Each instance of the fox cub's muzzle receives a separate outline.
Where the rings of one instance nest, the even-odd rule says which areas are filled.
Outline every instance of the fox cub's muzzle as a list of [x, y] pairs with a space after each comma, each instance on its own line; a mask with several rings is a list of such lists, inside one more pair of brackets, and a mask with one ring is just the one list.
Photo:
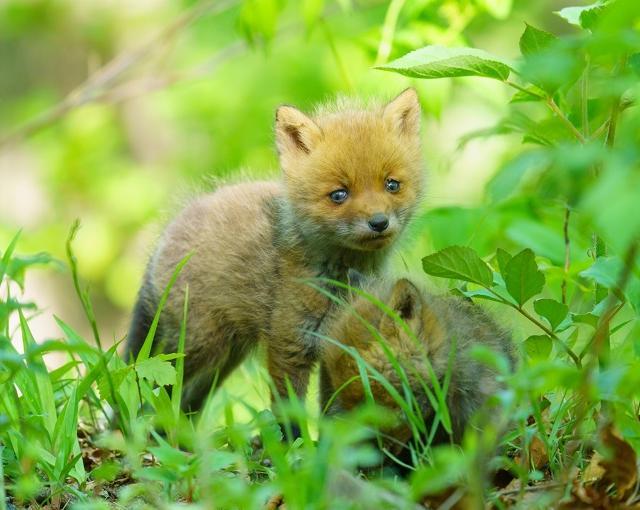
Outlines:
[[375, 213], [369, 218], [368, 223], [369, 227], [375, 232], [380, 233], [386, 230], [389, 225], [389, 218], [383, 213]]

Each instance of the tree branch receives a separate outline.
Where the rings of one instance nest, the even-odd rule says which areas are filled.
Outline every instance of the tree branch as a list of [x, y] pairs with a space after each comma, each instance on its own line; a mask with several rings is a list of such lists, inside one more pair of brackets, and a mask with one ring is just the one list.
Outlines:
[[7, 134], [0, 136], [0, 147], [20, 140], [51, 124], [73, 109], [107, 96], [110, 87], [125, 73], [163, 46], [163, 42], [173, 38], [182, 30], [190, 25], [206, 13], [219, 14], [236, 5], [239, 0], [223, 0], [217, 1], [211, 0], [198, 3], [178, 17], [174, 21], [145, 43], [128, 52], [121, 53], [95, 72], [83, 83], [71, 92], [59, 103], [28, 121]]

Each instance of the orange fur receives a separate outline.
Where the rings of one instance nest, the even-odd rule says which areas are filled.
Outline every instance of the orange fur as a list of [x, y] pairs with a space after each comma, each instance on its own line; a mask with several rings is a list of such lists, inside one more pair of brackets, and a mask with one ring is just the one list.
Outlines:
[[[150, 261], [137, 302], [128, 340], [128, 352], [137, 353], [145, 336], [159, 297], [177, 263], [190, 251], [194, 255], [180, 274], [161, 318], [159, 336], [168, 352], [175, 350], [182, 312], [185, 286], [189, 286], [190, 298], [186, 340], [184, 407], [198, 409], [216, 376], [220, 383], [260, 341], [266, 344], [269, 370], [279, 394], [285, 395], [287, 378], [299, 396], [304, 398], [310, 369], [317, 359], [319, 350], [316, 332], [323, 332], [336, 309], [331, 301], [301, 280], [322, 277], [345, 281], [348, 267], [373, 275], [380, 272], [390, 249], [417, 207], [423, 184], [419, 130], [420, 109], [415, 91], [409, 89], [386, 105], [367, 108], [345, 100], [319, 109], [311, 118], [291, 106], [279, 107], [276, 117], [276, 139], [283, 175], [282, 181], [245, 183], [227, 186], [195, 200], [167, 227]], [[388, 228], [383, 232], [374, 231], [368, 223], [375, 212], [388, 216]], [[337, 188], [347, 188], [349, 197], [338, 205], [328, 195]], [[400, 189], [392, 193], [384, 187], [388, 177], [400, 181]]]
[[[513, 363], [513, 349], [509, 335], [479, 308], [454, 297], [429, 295], [404, 278], [393, 281], [373, 277], [365, 286], [366, 292], [380, 299], [403, 320], [413, 334], [409, 335], [399, 323], [365, 297], [357, 296], [350, 302], [352, 310], [346, 309], [331, 322], [327, 335], [349, 347], [353, 347], [366, 362], [383, 376], [403, 395], [401, 379], [379, 341], [369, 328], [373, 327], [381, 334], [390, 350], [404, 369], [413, 392], [428, 423], [434, 412], [422, 385], [432, 386], [428, 362], [441, 385], [450, 363], [451, 378], [446, 400], [453, 426], [454, 440], [460, 440], [465, 427], [472, 414], [477, 411], [488, 396], [496, 392], [500, 387], [495, 371], [471, 358], [470, 351], [476, 345], [483, 345], [504, 356]], [[325, 343], [321, 359], [321, 397], [323, 410], [334, 397], [328, 413], [333, 414], [352, 409], [365, 401], [364, 390], [361, 380], [348, 381], [359, 374], [358, 366], [353, 356], [336, 344]], [[399, 406], [380, 382], [370, 379], [372, 393], [378, 404], [399, 411]], [[411, 437], [411, 430], [405, 423], [388, 433], [401, 444]], [[335, 396], [334, 392], [346, 384]]]

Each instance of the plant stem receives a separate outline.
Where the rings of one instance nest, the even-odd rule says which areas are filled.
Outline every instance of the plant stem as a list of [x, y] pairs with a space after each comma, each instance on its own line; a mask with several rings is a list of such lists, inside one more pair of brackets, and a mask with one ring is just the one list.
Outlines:
[[571, 358], [578, 368], [583, 367], [580, 358], [573, 352], [571, 348], [566, 345], [563, 340], [558, 337], [554, 332], [520, 306], [514, 304], [505, 299], [490, 288], [486, 287], [485, 288], [500, 300], [503, 304], [507, 305], [516, 310], [530, 321], [540, 328], [540, 329], [557, 343], [560, 344], [565, 351]]
[[[601, 367], [606, 366], [610, 357], [610, 340], [609, 325], [610, 317], [605, 321], [606, 312], [602, 316], [594, 337], [594, 345], [598, 358]], [[621, 96], [619, 95], [612, 105], [605, 142], [606, 147], [610, 149], [613, 148], [618, 120], [621, 109]], [[598, 304], [607, 298], [608, 312], [612, 312], [614, 295], [601, 285], [596, 284], [595, 291], [595, 302]], [[600, 258], [605, 257], [607, 253], [606, 246], [603, 240], [596, 233], [594, 236], [594, 248], [596, 261]], [[627, 57], [626, 55], [621, 58], [617, 73], [620, 74], [626, 65]], [[635, 259], [635, 251], [637, 247], [635, 243], [630, 247], [630, 249]], [[596, 168], [596, 176], [599, 173]], [[630, 263], [633, 264], [633, 258]]]
[[529, 90], [522, 86], [516, 83], [509, 80], [504, 80], [504, 83], [509, 86], [529, 95], [530, 95], [539, 99], [544, 99], [544, 97], [530, 90]]
[[549, 108], [556, 114], [559, 119], [572, 133], [577, 140], [582, 144], [586, 143], [586, 139], [582, 134], [575, 126], [566, 116], [558, 106], [555, 102], [552, 97], [546, 97], [546, 103]]
[[395, 32], [399, 15], [404, 5], [406, 0], [391, 0], [386, 13], [382, 29], [382, 34], [376, 58], [375, 65], [380, 65], [386, 62], [391, 52]]
[[588, 104], [588, 77], [590, 60], [589, 62], [588, 56], [585, 67], [581, 82], [581, 102], [582, 130], [585, 140], [589, 138], [590, 129], [589, 125]]
[[567, 204], [564, 217], [563, 230], [565, 250], [564, 271], [561, 287], [562, 303], [566, 305], [567, 301], [567, 277], [570, 267], [570, 244], [569, 231], [570, 209]]

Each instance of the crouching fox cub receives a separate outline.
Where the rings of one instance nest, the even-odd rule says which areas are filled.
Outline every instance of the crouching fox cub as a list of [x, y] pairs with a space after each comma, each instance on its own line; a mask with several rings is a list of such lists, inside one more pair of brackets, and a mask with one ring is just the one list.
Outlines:
[[[504, 356], [513, 364], [514, 358], [510, 336], [479, 308], [460, 299], [448, 296], [435, 296], [422, 292], [408, 279], [400, 279], [394, 282], [371, 278], [364, 286], [366, 293], [378, 298], [400, 317], [413, 334], [409, 335], [402, 325], [365, 297], [358, 295], [351, 301], [352, 310], [345, 309], [328, 329], [328, 336], [348, 347], [355, 348], [361, 358], [382, 375], [403, 395], [401, 378], [383, 348], [372, 327], [380, 334], [406, 374], [410, 387], [427, 425], [435, 414], [422, 385], [432, 386], [426, 360], [430, 363], [441, 386], [448, 370], [450, 375], [446, 402], [451, 419], [454, 440], [458, 442], [472, 414], [479, 409], [488, 396], [496, 392], [500, 386], [496, 374], [491, 368], [472, 359], [470, 352], [475, 345], [483, 345]], [[363, 382], [357, 378], [359, 371], [356, 359], [338, 344], [324, 342], [321, 364], [321, 405], [330, 415], [349, 410], [365, 401]], [[373, 377], [370, 381], [372, 394], [379, 405], [398, 410], [398, 406], [387, 390]], [[411, 430], [406, 424], [388, 432], [393, 439], [388, 448], [400, 455], [394, 445], [404, 445], [411, 439]]]
[[275, 125], [276, 143], [283, 176], [282, 181], [246, 183], [226, 186], [195, 200], [167, 227], [148, 265], [135, 307], [128, 338], [128, 355], [136, 355], [145, 339], [160, 296], [178, 262], [189, 253], [193, 253], [170, 292], [155, 338], [166, 352], [176, 351], [186, 284], [190, 288], [186, 330], [183, 408], [197, 410], [216, 379], [219, 384], [260, 341], [266, 344], [268, 368], [278, 393], [286, 396], [288, 378], [299, 397], [304, 398], [311, 368], [319, 356], [319, 341], [314, 332], [324, 332], [328, 318], [335, 312], [333, 302], [301, 280], [317, 277], [345, 281], [348, 267], [371, 275], [379, 272], [390, 250], [417, 207], [423, 188], [420, 134], [420, 108], [416, 92], [409, 88], [388, 104], [367, 107], [345, 100], [319, 108], [311, 118], [289, 105], [278, 108]]

